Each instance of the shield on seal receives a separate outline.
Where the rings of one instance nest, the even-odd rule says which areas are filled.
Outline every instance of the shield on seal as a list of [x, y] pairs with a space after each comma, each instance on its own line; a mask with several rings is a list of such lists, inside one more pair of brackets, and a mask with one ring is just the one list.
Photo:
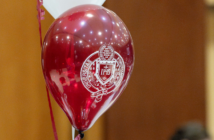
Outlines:
[[107, 84], [114, 76], [115, 70], [116, 61], [97, 61], [96, 66], [96, 70], [95, 75], [99, 82], [103, 85]]

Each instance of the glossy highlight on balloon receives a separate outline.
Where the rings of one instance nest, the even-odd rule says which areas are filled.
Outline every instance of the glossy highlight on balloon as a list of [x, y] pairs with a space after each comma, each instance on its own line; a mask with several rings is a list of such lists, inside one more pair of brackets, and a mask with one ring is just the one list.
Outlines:
[[53, 97], [66, 114], [74, 128], [80, 131], [84, 131], [90, 128], [95, 122], [118, 98], [122, 93], [127, 85], [133, 69], [134, 63], [134, 51], [132, 38], [127, 28], [121, 19], [113, 12], [101, 6], [93, 5], [83, 5], [71, 9], [61, 15], [50, 27], [45, 37], [42, 49], [42, 65], [44, 77], [47, 85]]

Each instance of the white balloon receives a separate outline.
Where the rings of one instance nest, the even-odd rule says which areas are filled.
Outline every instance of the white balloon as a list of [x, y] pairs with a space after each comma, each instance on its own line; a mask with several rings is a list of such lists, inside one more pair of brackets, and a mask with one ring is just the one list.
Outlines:
[[107, 0], [43, 0], [43, 5], [48, 12], [56, 19], [57, 18], [63, 13], [69, 9], [79, 5], [88, 4], [103, 5], [103, 3]]

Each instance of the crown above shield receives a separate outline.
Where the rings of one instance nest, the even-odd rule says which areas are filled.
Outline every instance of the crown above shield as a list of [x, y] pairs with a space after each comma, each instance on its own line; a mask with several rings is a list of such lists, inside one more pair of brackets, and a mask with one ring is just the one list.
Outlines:
[[108, 45], [103, 45], [99, 50], [99, 56], [102, 62], [103, 61], [111, 61], [114, 57], [114, 50], [112, 46]]

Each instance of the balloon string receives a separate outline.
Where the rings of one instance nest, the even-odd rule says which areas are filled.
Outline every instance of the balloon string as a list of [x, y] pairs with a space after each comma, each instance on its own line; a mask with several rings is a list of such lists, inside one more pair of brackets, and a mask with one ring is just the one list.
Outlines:
[[47, 86], [46, 87], [47, 94], [49, 106], [51, 118], [53, 131], [54, 133], [55, 140], [58, 140], [58, 138], [55, 124], [54, 117], [51, 104], [49, 92]]
[[[44, 20], [44, 17], [43, 17], [45, 13], [45, 11], [39, 7], [43, 6], [41, 5], [43, 4], [43, 0], [37, 0], [37, 9], [38, 13], [37, 17], [39, 25], [40, 42], [41, 48], [42, 46], [42, 35], [41, 24], [41, 20]], [[49, 105], [50, 113], [52, 124], [52, 126], [54, 134], [55, 140], [58, 140], [58, 138], [55, 124], [53, 112], [51, 104], [49, 92], [46, 84], [46, 89], [48, 100]]]

